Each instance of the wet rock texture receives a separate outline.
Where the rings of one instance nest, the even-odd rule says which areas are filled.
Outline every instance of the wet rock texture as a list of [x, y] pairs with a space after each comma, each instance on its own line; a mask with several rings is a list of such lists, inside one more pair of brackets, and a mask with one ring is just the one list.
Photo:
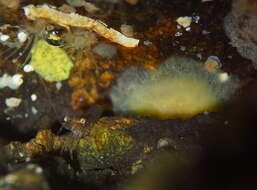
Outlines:
[[257, 17], [257, 5], [256, 1], [246, 0], [247, 1], [241, 0], [237, 0], [233, 2], [232, 11], [226, 16], [224, 24], [224, 28], [226, 32], [227, 35], [231, 40], [232, 45], [237, 48], [238, 52], [244, 57], [251, 60], [254, 64], [256, 68], [257, 66], [256, 60], [257, 50], [256, 44], [257, 40], [257, 21], [256, 23]]
[[[13, 142], [5, 146], [4, 150], [8, 156], [18, 163], [23, 162], [42, 162], [49, 157], [54, 157], [65, 160], [64, 165], [69, 164], [68, 174], [73, 175], [85, 183], [96, 185], [104, 185], [107, 181], [111, 179], [115, 181], [124, 179], [124, 176], [129, 177], [143, 169], [151, 159], [157, 156], [163, 152], [172, 153], [176, 153], [180, 159], [191, 162], [194, 156], [198, 154], [202, 149], [202, 145], [199, 139], [202, 137], [202, 133], [206, 132], [216, 125], [224, 125], [219, 121], [212, 119], [208, 116], [200, 116], [194, 119], [186, 121], [174, 120], [167, 120], [163, 121], [135, 119], [119, 117], [104, 117], [91, 124], [87, 124], [83, 127], [88, 128], [89, 132], [87, 136], [79, 138], [72, 133], [61, 135], [55, 135], [49, 130], [42, 130], [37, 133], [36, 137], [25, 143]], [[185, 158], [181, 155], [190, 153], [193, 157], [189, 159]], [[51, 165], [45, 165], [45, 170], [55, 170], [48, 167], [59, 167]], [[193, 133], [190, 128], [191, 125], [196, 126]], [[75, 131], [78, 133], [84, 132], [82, 131]]]
[[[182, 189], [256, 189], [256, 122], [257, 74], [250, 57], [243, 58], [229, 42], [234, 40], [224, 32], [224, 19], [228, 14], [241, 19], [241, 14], [253, 14], [254, 8], [242, 7], [239, 15], [235, 15], [235, 2], [232, 6], [230, 0], [220, 0], [214, 1], [162, 0], [138, 1], [108, 0], [87, 1], [94, 3], [98, 11], [88, 12], [85, 2], [79, 1], [74, 8], [69, 1], [60, 0], [56, 1], [48, 0], [37, 1], [29, 0], [17, 0], [7, 5], [5, 1], [0, 1], [0, 77], [18, 74], [22, 75], [22, 84], [16, 89], [12, 89], [5, 85], [0, 91], [0, 189], [8, 190], [25, 189], [65, 189], [127, 190], [150, 189], [157, 190]], [[122, 72], [131, 66], [154, 70], [171, 55], [187, 56], [203, 63], [211, 56], [217, 57], [220, 63], [219, 69], [238, 78], [240, 88], [221, 111], [213, 113], [206, 112], [184, 120], [168, 119], [162, 120], [134, 115], [122, 115], [114, 113], [109, 95], [110, 89]], [[27, 20], [21, 7], [31, 4], [35, 5], [44, 3], [55, 5], [59, 11], [65, 10], [69, 13], [75, 11], [80, 14], [102, 21], [118, 31], [123, 24], [133, 27], [133, 37], [141, 41], [136, 48], [127, 48], [111, 42], [90, 31], [79, 28], [64, 28], [56, 23], [51, 23], [47, 20]], [[74, 65], [68, 79], [60, 82], [50, 82], [45, 80], [35, 72], [23, 68], [30, 63], [31, 50], [36, 39], [43, 39], [49, 44], [57, 46], [67, 53]], [[180, 27], [176, 21], [179, 17], [189, 17], [193, 20], [187, 28]], [[255, 34], [243, 27], [238, 27], [231, 34], [247, 34], [247, 39]], [[13, 97], [21, 100], [18, 106], [12, 108], [4, 102]], [[115, 51], [110, 57], [110, 52], [94, 51], [101, 43]], [[17, 35], [22, 30], [28, 37], [25, 42], [20, 42]], [[242, 22], [251, 28], [251, 18]], [[231, 24], [239, 26], [235, 19]], [[252, 45], [255, 38], [250, 38]]]

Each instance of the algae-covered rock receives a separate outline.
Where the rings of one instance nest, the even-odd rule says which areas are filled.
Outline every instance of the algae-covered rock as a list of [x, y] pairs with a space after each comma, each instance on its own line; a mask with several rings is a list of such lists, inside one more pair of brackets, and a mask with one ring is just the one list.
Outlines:
[[49, 44], [44, 40], [41, 39], [36, 41], [31, 51], [32, 55], [31, 61], [30, 63], [33, 67], [36, 73], [37, 73], [43, 78], [47, 81], [51, 82], [56, 81], [60, 81], [68, 79], [71, 69], [73, 66], [73, 64], [71, 60], [64, 50], [57, 46], [54, 46]]
[[80, 140], [79, 145], [78, 154], [78, 158], [82, 168], [84, 169], [105, 168], [111, 165], [118, 159], [123, 155], [133, 148], [135, 142], [133, 138], [127, 134], [125, 124], [120, 124], [112, 125], [112, 127], [108, 126], [111, 123], [103, 123], [100, 121], [91, 128], [90, 134], [86, 137]]
[[50, 188], [49, 183], [48, 183], [44, 174], [43, 168], [36, 164], [25, 164], [18, 169], [4, 176], [0, 176], [0, 189], [3, 190], [13, 190], [17, 189], [22, 190], [34, 190], [38, 189], [43, 190], [49, 190]]

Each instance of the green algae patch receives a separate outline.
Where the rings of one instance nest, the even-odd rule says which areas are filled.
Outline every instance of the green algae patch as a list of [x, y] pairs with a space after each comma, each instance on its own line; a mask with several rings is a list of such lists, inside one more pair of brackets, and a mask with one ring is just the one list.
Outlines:
[[51, 82], [60, 81], [68, 79], [71, 70], [73, 66], [73, 64], [71, 60], [64, 50], [57, 46], [54, 46], [49, 44], [44, 40], [40, 39], [35, 42], [31, 51], [32, 56], [31, 58], [30, 65], [32, 65], [36, 73], [37, 73], [43, 78], [47, 81]]
[[103, 126], [98, 125], [93, 127], [88, 137], [86, 137], [80, 140], [79, 145], [78, 157], [83, 169], [84, 168], [91, 169], [97, 167], [101, 168], [105, 167], [109, 164], [114, 160], [119, 158], [122, 155], [129, 151], [133, 146], [134, 141], [132, 137], [126, 134], [123, 128], [114, 128]]

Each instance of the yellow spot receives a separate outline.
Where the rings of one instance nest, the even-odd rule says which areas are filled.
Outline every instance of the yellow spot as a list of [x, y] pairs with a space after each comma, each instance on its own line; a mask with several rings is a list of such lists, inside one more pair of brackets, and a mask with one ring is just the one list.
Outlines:
[[49, 39], [57, 41], [61, 40], [62, 39], [58, 36], [54, 34], [50, 34], [48, 37]]
[[71, 69], [73, 66], [73, 64], [71, 60], [64, 50], [57, 46], [54, 46], [49, 44], [44, 40], [40, 40], [42, 39], [36, 41], [31, 51], [32, 55], [30, 65], [32, 65], [36, 73], [37, 73], [43, 78], [47, 81], [51, 82], [56, 81], [60, 81], [68, 79]]

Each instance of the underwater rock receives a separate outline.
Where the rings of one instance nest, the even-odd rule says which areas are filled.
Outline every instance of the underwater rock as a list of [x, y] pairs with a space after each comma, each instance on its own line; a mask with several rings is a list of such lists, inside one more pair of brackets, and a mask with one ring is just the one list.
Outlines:
[[67, 3], [72, 6], [76, 7], [80, 7], [84, 5], [85, 3], [85, 1], [83, 0], [66, 0]]
[[139, 1], [140, 0], [124, 0], [131, 5], [136, 5]]
[[[102, 185], [106, 184], [110, 179], [116, 183], [121, 184], [128, 177], [136, 174], [146, 167], [151, 160], [165, 151], [172, 153], [172, 157], [179, 157], [188, 161], [192, 161], [195, 155], [197, 155], [200, 148], [199, 139], [213, 126], [224, 127], [224, 123], [213, 119], [208, 115], [202, 115], [188, 120], [138, 120], [130, 118], [118, 117], [104, 117], [92, 123], [86, 122], [84, 127], [88, 128], [89, 132], [86, 136], [80, 137], [76, 134], [81, 132], [82, 128], [79, 128], [75, 131], [58, 136], [52, 133], [51, 130], [43, 130], [37, 133], [36, 137], [25, 143], [17, 142], [13, 142], [5, 146], [5, 155], [12, 159], [12, 162], [19, 163], [30, 161], [42, 163], [45, 171], [54, 171], [63, 175], [71, 175], [72, 179], [75, 170], [77, 180], [87, 184]], [[189, 153], [191, 157], [185, 156], [186, 153]], [[62, 161], [55, 157], [65, 159]], [[75, 124], [72, 121], [71, 125]]]
[[0, 5], [2, 5], [10, 9], [11, 9], [15, 10], [19, 8], [20, 4], [20, 0], [7, 0], [9, 1], [4, 0], [0, 0]]
[[70, 6], [77, 7], [84, 7], [86, 11], [93, 14], [94, 13], [95, 13], [100, 10], [98, 7], [97, 7], [92, 3], [82, 0], [66, 0], [66, 1]]
[[83, 169], [106, 168], [113, 166], [118, 163], [121, 158], [123, 159], [123, 155], [133, 148], [134, 144], [134, 139], [126, 133], [126, 128], [129, 127], [135, 121], [128, 119], [112, 120], [114, 119], [108, 120], [108, 118], [103, 118], [94, 124], [90, 131], [90, 134], [84, 138], [80, 140], [79, 144], [78, 155], [78, 159]]
[[122, 24], [120, 28], [121, 32], [125, 35], [129, 37], [133, 37], [134, 35], [134, 31], [133, 26], [125, 24]]
[[181, 26], [184, 28], [186, 28], [190, 26], [192, 22], [192, 17], [186, 16], [185, 17], [181, 17], [177, 18], [176, 22]]
[[253, 62], [255, 68], [257, 69], [257, 13], [257, 1], [247, 0], [234, 0], [232, 4], [232, 11], [225, 17], [224, 22], [224, 29], [228, 37], [230, 38], [232, 46], [237, 48], [237, 50], [242, 57], [249, 59]]
[[110, 58], [116, 55], [117, 53], [117, 49], [116, 47], [112, 45], [106, 44], [101, 43], [101, 44], [96, 45], [92, 50], [93, 50], [93, 52], [103, 57]]
[[7, 176], [1, 176], [0, 183], [0, 188], [4, 190], [12, 190], [16, 189], [23, 190], [39, 190], [37, 189], [46, 190], [50, 190], [50, 187], [45, 177], [43, 172], [43, 168], [38, 165], [34, 164], [26, 164], [26, 165], [15, 171], [6, 175]]

